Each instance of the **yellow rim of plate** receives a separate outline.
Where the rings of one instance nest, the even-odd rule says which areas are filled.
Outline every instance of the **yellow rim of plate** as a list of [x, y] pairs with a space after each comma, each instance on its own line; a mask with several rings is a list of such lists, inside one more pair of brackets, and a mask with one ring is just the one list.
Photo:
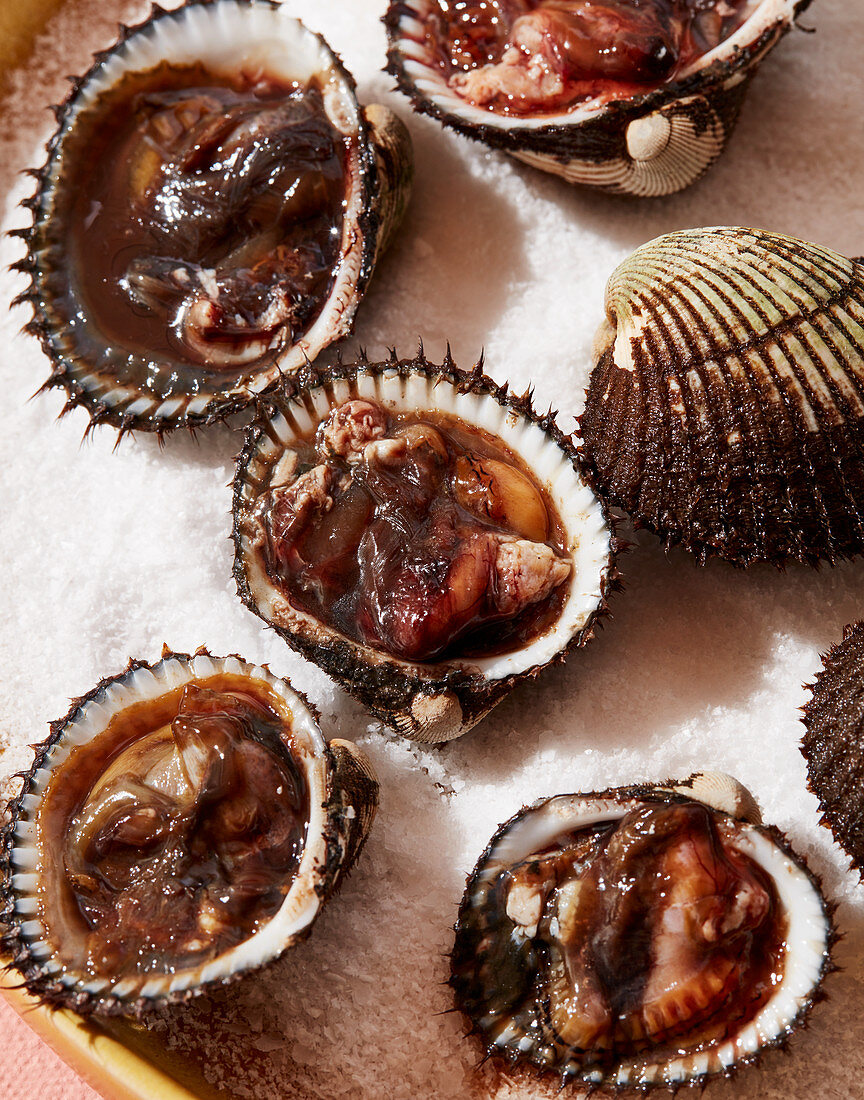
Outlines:
[[145, 1028], [123, 1018], [87, 1019], [70, 1010], [48, 1008], [21, 989], [15, 973], [5, 969], [0, 972], [0, 993], [40, 1038], [44, 1041], [89, 1085], [109, 1100], [216, 1100], [233, 1100], [232, 1094], [208, 1084], [194, 1063], [168, 1051], [160, 1040]]

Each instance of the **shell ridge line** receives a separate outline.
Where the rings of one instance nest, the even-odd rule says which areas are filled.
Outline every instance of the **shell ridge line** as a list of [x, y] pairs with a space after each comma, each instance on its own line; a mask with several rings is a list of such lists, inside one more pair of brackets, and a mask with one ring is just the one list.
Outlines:
[[[802, 494], [797, 507], [805, 506], [811, 499], [816, 508], [823, 532], [827, 537], [826, 549], [829, 560], [834, 561], [832, 547], [834, 540], [829, 508], [824, 498], [818, 474], [808, 447], [798, 445], [795, 450], [795, 457], [806, 464], [809, 475], [806, 494]], [[806, 422], [803, 405], [795, 402], [786, 387], [780, 386], [777, 391], [783, 406], [793, 423], [797, 424], [799, 430], [793, 434], [793, 443], [812, 438], [813, 430]], [[804, 397], [811, 414], [819, 425], [820, 420], [818, 410], [807, 395], [809, 390], [806, 375], [802, 379], [799, 365], [789, 347], [779, 342], [776, 346], [779, 354], [783, 357], [797, 383], [800, 392]], [[813, 558], [813, 553], [802, 547], [795, 554], [803, 554], [805, 558]], [[786, 474], [790, 500], [792, 499], [792, 479]], [[795, 543], [802, 542], [799, 535]], [[824, 430], [825, 424], [820, 425]]]
[[[698, 469], [707, 469], [711, 456], [728, 449], [728, 434], [724, 436], [722, 424], [714, 415], [710, 402], [704, 400], [704, 394], [710, 391], [710, 377], [707, 370], [708, 364], [700, 364], [695, 369], [701, 393], [697, 396], [696, 388], [692, 386], [688, 380], [681, 387], [681, 399], [690, 416], [694, 425], [701, 424], [701, 428], [696, 428], [687, 434], [687, 445], [688, 453], [697, 452], [696, 459]], [[706, 426], [710, 431], [712, 438], [706, 439]], [[691, 501], [690, 513], [693, 510]], [[733, 411], [740, 412], [733, 407]]]
[[[760, 412], [761, 428], [758, 439], [753, 432], [751, 445], [760, 457], [760, 471], [771, 475], [771, 484], [767, 487], [762, 479], [746, 477], [746, 467], [742, 468], [748, 487], [754, 490], [753, 529], [758, 533], [762, 546], [767, 545], [770, 540], [771, 527], [770, 520], [778, 505], [781, 513], [777, 518], [782, 522], [782, 512], [792, 514], [793, 470], [788, 469], [780, 457], [788, 454], [777, 444], [784, 443], [782, 425], [775, 424], [778, 407], [786, 414], [785, 420], [789, 421], [788, 397], [770, 373], [770, 359], [758, 353], [753, 356], [747, 355], [741, 358], [741, 370]], [[811, 475], [816, 474], [807, 454], [801, 456], [809, 463]], [[765, 372], [758, 369], [757, 360], [769, 367]], [[827, 520], [827, 515], [817, 490], [818, 501]], [[791, 432], [793, 443], [797, 433]], [[755, 502], [758, 494], [758, 508]]]
[[[696, 279], [688, 284], [688, 289], [693, 298], [700, 303], [702, 308], [698, 309], [690, 302], [693, 314], [697, 319], [697, 323], [704, 334], [705, 346], [700, 352], [706, 360], [718, 360], [726, 356], [729, 350], [737, 347], [735, 319], [736, 312], [742, 324], [746, 324], [746, 319], [742, 313], [738, 312], [733, 299], [726, 293], [724, 279], [711, 277], [718, 274], [705, 267], [702, 273], [704, 277], [701, 284]], [[722, 331], [727, 339], [725, 344], [718, 340], [715, 328]], [[710, 322], [711, 318], [715, 324], [713, 328]], [[682, 370], [692, 369], [685, 366]]]
[[[784, 318], [780, 323], [765, 333], [754, 333], [747, 339], [739, 340], [731, 350], [740, 355], [746, 354], [749, 350], [758, 350], [776, 339], [779, 334], [796, 333], [807, 326], [818, 327], [817, 322], [821, 316], [836, 306], [842, 305], [852, 294], [854, 283], [851, 279], [849, 284], [841, 288], [828, 299], [820, 303], [819, 307], [811, 311], [803, 311], [797, 316]], [[857, 368], [864, 374], [864, 363]], [[691, 364], [687, 363], [684, 369], [689, 369]], [[625, 366], [618, 369], [627, 369]]]
[[[864, 346], [864, 329], [847, 309], [837, 306], [821, 320], [825, 326], [818, 329], [822, 338], [833, 351], [838, 362], [846, 368], [842, 375], [854, 394], [859, 416], [864, 411], [864, 371], [859, 372], [854, 369], [854, 361], [861, 356], [855, 349], [852, 343], [853, 336]], [[847, 306], [857, 305], [864, 320], [864, 293], [860, 300], [854, 296], [850, 297]]]
[[[747, 415], [748, 405], [758, 408], [764, 423], [765, 412], [758, 386], [748, 371], [745, 357], [732, 354], [720, 357], [713, 362], [716, 378], [712, 381], [710, 364], [706, 364], [705, 383], [708, 394], [722, 388], [722, 397], [719, 402], [716, 397], [708, 402], [709, 409], [716, 410], [719, 432], [718, 447], [714, 454], [707, 453], [706, 458], [721, 457], [723, 461], [724, 481], [716, 484], [718, 495], [716, 502], [717, 519], [726, 527], [728, 522], [724, 508], [730, 486], [736, 487], [739, 506], [744, 506], [749, 513], [748, 520], [754, 530], [764, 536], [765, 498], [765, 486], [757, 479], [751, 478], [743, 456], [749, 453], [764, 454], [766, 430], [757, 417]], [[722, 422], [727, 418], [728, 428]]]
[[668, 389], [660, 383], [666, 373], [656, 369], [646, 370], [652, 359], [651, 353], [655, 334], [649, 329], [645, 329], [645, 349], [649, 354], [649, 360], [643, 364], [639, 373], [643, 380], [649, 382], [650, 390], [645, 403], [647, 413], [646, 436], [649, 444], [645, 451], [638, 497], [640, 510], [653, 517], [653, 522], [660, 525], [666, 517], [657, 512], [662, 495], [656, 492], [655, 482], [662, 484], [667, 466], [667, 458], [672, 452], [666, 427], [669, 418], [666, 414], [669, 400]]

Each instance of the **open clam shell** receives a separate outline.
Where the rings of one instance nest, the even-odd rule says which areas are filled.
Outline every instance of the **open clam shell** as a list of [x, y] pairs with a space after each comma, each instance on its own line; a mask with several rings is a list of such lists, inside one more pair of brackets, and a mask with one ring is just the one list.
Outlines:
[[606, 285], [606, 316], [595, 343], [595, 361], [581, 422], [583, 466], [596, 491], [671, 544], [680, 544], [704, 559], [715, 555], [742, 566], [761, 561], [834, 562], [864, 551], [864, 266], [826, 248], [766, 231], [719, 226], [670, 234], [645, 244], [619, 266]]
[[[364, 361], [300, 375], [271, 399], [269, 409], [251, 429], [238, 463], [234, 489], [235, 575], [241, 599], [292, 646], [315, 662], [388, 725], [405, 736], [427, 742], [445, 741], [462, 734], [479, 720], [519, 682], [588, 641], [615, 575], [615, 543], [602, 509], [582, 480], [571, 441], [561, 433], [552, 415], [538, 416], [527, 397], [515, 397], [483, 374], [481, 363], [471, 374], [460, 370], [448, 358], [441, 367], [428, 363], [422, 355], [415, 359], [374, 364]], [[337, 407], [356, 397], [373, 401], [392, 414], [421, 412], [457, 417], [470, 428], [489, 433], [516, 454], [547, 491], [561, 519], [566, 559], [571, 565], [560, 613], [541, 635], [490, 655], [422, 661], [403, 660], [353, 639], [295, 604], [269, 575], [263, 552], [266, 538], [258, 507], [286, 465], [294, 469], [293, 453]]]
[[[548, 798], [522, 810], [498, 829], [468, 880], [457, 922], [450, 981], [458, 1006], [489, 1054], [522, 1069], [550, 1075], [553, 1088], [571, 1082], [618, 1091], [703, 1086], [713, 1077], [727, 1076], [772, 1047], [784, 1047], [820, 998], [823, 979], [832, 968], [832, 907], [824, 901], [817, 881], [776, 828], [761, 826], [753, 796], [728, 775], [697, 774], [682, 783], [652, 784]], [[761, 969], [770, 957], [771, 978], [766, 982]], [[546, 867], [557, 871], [547, 882]]]
[[388, 68], [416, 110], [436, 118], [457, 131], [506, 152], [528, 164], [577, 183], [608, 191], [648, 197], [673, 193], [696, 181], [721, 153], [737, 121], [746, 89], [759, 63], [789, 29], [811, 0], [749, 0], [743, 25], [671, 81], [646, 92], [611, 101], [599, 96], [562, 113], [510, 116], [495, 113], [466, 101], [450, 87], [424, 28], [437, 5], [435, 0], [392, 0], [386, 18], [389, 40]]
[[823, 816], [821, 822], [829, 827], [836, 840], [849, 856], [853, 867], [864, 877], [864, 823], [862, 819], [862, 792], [864, 788], [864, 622], [860, 621], [846, 626], [842, 640], [823, 656], [823, 666], [811, 688], [811, 697], [803, 708], [803, 720], [806, 730], [800, 748], [807, 762], [808, 784], [818, 799]]
[[[178, 426], [202, 426], [230, 414], [349, 331], [379, 255], [405, 211], [413, 172], [408, 131], [388, 109], [374, 104], [365, 110], [357, 103], [354, 80], [324, 40], [287, 15], [287, 6], [262, 0], [193, 0], [170, 12], [157, 8], [144, 24], [123, 30], [117, 45], [101, 53], [58, 111], [58, 123], [34, 197], [24, 203], [33, 210], [33, 226], [21, 232], [29, 252], [16, 266], [30, 277], [30, 286], [18, 299], [31, 302], [35, 317], [25, 328], [39, 337], [53, 367], [45, 387], [64, 387], [70, 396], [66, 408], [85, 405], [94, 424], [106, 422], [121, 430], [167, 431]], [[345, 197], [330, 200], [338, 247], [328, 245], [329, 279], [307, 307], [306, 283], [290, 274], [298, 263], [318, 264], [319, 238], [284, 245], [292, 225], [317, 225], [304, 204], [322, 183], [303, 184], [303, 171], [313, 180], [309, 150], [301, 146], [297, 161], [300, 185], [261, 191], [260, 180], [291, 172], [293, 151], [277, 157], [268, 145], [298, 131], [278, 106], [270, 112], [276, 138], [267, 135], [267, 99], [258, 122], [241, 122], [226, 133], [214, 112], [202, 146], [215, 168], [178, 144], [160, 155], [166, 171], [179, 162], [181, 175], [155, 191], [166, 221], [164, 254], [109, 257], [111, 289], [131, 318], [121, 332], [107, 313], [96, 317], [92, 287], [82, 290], [81, 271], [89, 265], [75, 251], [92, 245], [71, 243], [70, 222], [76, 217], [101, 238], [115, 232], [107, 219], [116, 200], [110, 191], [87, 212], [79, 207], [92, 185], [81, 166], [104, 161], [131, 159], [124, 151], [90, 152], [114, 125], [120, 135], [132, 108], [121, 103], [120, 122], [112, 98], [144, 74], [156, 74], [143, 93], [174, 94], [173, 83], [198, 67], [204, 104], [209, 100], [207, 83], [242, 91], [254, 80], [250, 96], [274, 96], [311, 88], [321, 104], [319, 147], [332, 151], [323, 174]], [[150, 169], [145, 131], [141, 157], [134, 156], [119, 224], [134, 225], [131, 195], [138, 195]], [[176, 209], [191, 209], [190, 243], [175, 246], [171, 228]], [[158, 341], [131, 333], [137, 317], [161, 316], [167, 312]], [[247, 162], [219, 177], [220, 167], [240, 155], [231, 143], [249, 140]], [[221, 219], [238, 240], [229, 247], [205, 235]], [[254, 284], [260, 270], [268, 272], [266, 296]], [[196, 131], [181, 120], [177, 144]], [[242, 180], [249, 178], [249, 198], [241, 197]], [[241, 297], [231, 298], [226, 286], [239, 286]], [[214, 178], [215, 197], [201, 188]], [[99, 114], [115, 111], [110, 126]], [[218, 212], [234, 202], [230, 216]], [[341, 161], [338, 182], [332, 164]]]
[[[358, 856], [376, 812], [378, 785], [369, 761], [351, 742], [324, 742], [313, 707], [284, 680], [235, 656], [216, 658], [201, 649], [193, 656], [168, 652], [154, 665], [132, 660], [124, 673], [104, 681], [75, 703], [39, 748], [2, 836], [3, 949], [29, 991], [47, 1003], [87, 1013], [141, 1015], [166, 1004], [180, 1002], [270, 962], [308, 935], [321, 909]], [[221, 754], [222, 740], [209, 745], [223, 763], [182, 747], [177, 728], [189, 690], [237, 701], [276, 730], [289, 767], [278, 774], [292, 776], [307, 818], [298, 817], [291, 865], [276, 862], [282, 837], [267, 840], [273, 821], [284, 822], [283, 787], [267, 787], [273, 759], [256, 773], [242, 759], [223, 802], [211, 795], [234, 756]], [[145, 892], [154, 862], [177, 859], [171, 844], [148, 846], [154, 818], [170, 825], [202, 758], [216, 769], [195, 805], [186, 862], [171, 863], [162, 887], [174, 900], [142, 933], [136, 907], [145, 914], [154, 899]], [[95, 919], [90, 901], [95, 880], [105, 878], [121, 899]], [[235, 911], [244, 922], [242, 935], [225, 922], [218, 907], [234, 889], [249, 890]], [[270, 874], [274, 866], [267, 904], [249, 919], [246, 901]], [[246, 843], [269, 851], [244, 880], [241, 859]], [[251, 790], [270, 811], [251, 825], [243, 791]], [[186, 897], [199, 911], [191, 939], [180, 915]], [[238, 752], [257, 751], [265, 742], [257, 732]], [[132, 843], [121, 863], [111, 862], [116, 846]], [[166, 740], [173, 757], [146, 755]], [[236, 788], [237, 774], [260, 786]], [[135, 837], [134, 841], [117, 839], [131, 824]], [[179, 752], [183, 781], [172, 763]], [[204, 835], [210, 838], [203, 851], [195, 846]], [[214, 832], [227, 820], [230, 834]]]

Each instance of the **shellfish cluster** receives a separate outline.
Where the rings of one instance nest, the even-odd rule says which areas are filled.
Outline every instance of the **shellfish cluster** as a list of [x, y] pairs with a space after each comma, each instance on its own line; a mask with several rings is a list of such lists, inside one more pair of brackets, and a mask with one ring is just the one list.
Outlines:
[[[589, 642], [617, 577], [613, 506], [704, 560], [830, 563], [863, 552], [861, 415], [864, 408], [864, 287], [861, 264], [818, 246], [756, 229], [722, 227], [670, 234], [642, 247], [611, 276], [578, 448], [555, 419], [483, 373], [424, 358], [324, 363], [317, 356], [348, 332], [375, 265], [400, 221], [410, 185], [410, 140], [386, 107], [359, 107], [352, 78], [326, 44], [269, 2], [195, 0], [124, 35], [76, 87], [61, 112], [25, 232], [32, 324], [53, 362], [49, 383], [122, 432], [202, 426], [255, 404], [234, 480], [234, 576], [244, 604], [399, 734], [431, 744], [461, 736], [516, 687]], [[83, 1013], [143, 1016], [265, 966], [304, 937], [361, 852], [376, 813], [379, 786], [367, 757], [351, 741], [326, 740], [305, 697], [265, 667], [200, 651], [131, 664], [77, 701], [38, 751], [2, 836], [3, 949], [34, 995]], [[688, 780], [549, 798], [521, 811], [498, 829], [471, 876], [458, 916], [450, 986], [488, 1055], [568, 1084], [644, 1090], [706, 1084], [781, 1044], [806, 1018], [832, 965], [833, 913], [814, 876], [777, 830], [763, 825], [753, 796], [726, 776], [695, 775]], [[692, 183], [721, 151], [755, 67], [806, 5], [782, 0], [403, 0], [389, 9], [390, 67], [418, 109], [571, 180], [647, 196]], [[835, 698], [860, 676], [859, 630], [830, 655], [807, 710], [809, 777], [836, 835], [861, 865], [857, 818], [842, 811], [859, 773], [857, 694]]]

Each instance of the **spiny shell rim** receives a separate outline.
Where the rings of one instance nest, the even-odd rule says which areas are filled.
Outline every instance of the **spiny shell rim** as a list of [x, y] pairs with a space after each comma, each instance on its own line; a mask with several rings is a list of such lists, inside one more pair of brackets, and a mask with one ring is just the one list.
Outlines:
[[[243, 527], [243, 513], [252, 504], [255, 490], [249, 486], [259, 467], [269, 470], [275, 463], [274, 455], [289, 447], [291, 435], [283, 411], [290, 408], [304, 427], [313, 423], [302, 402], [310, 401], [321, 421], [334, 405], [346, 400], [355, 388], [360, 396], [381, 400], [390, 408], [437, 408], [498, 434], [537, 474], [535, 458], [555, 451], [555, 468], [548, 474], [566, 485], [545, 484], [562, 516], [574, 565], [569, 583], [570, 593], [560, 617], [546, 634], [513, 652], [493, 657], [422, 664], [403, 661], [351, 640], [303, 611], [292, 611], [293, 621], [307, 624], [311, 633], [339, 637], [363, 660], [379, 665], [385, 664], [404, 675], [437, 681], [452, 672], [465, 673], [482, 681], [499, 681], [532, 674], [585, 636], [604, 603], [607, 585], [614, 575], [613, 562], [616, 545], [603, 508], [584, 483], [575, 460], [575, 449], [550, 418], [536, 415], [528, 395], [518, 400], [482, 374], [482, 361], [471, 375], [458, 369], [449, 360], [438, 368], [421, 356], [414, 360], [393, 360], [377, 365], [364, 361], [307, 375], [275, 399], [248, 433], [234, 480], [234, 511], [235, 571], [241, 596], [263, 619], [279, 628], [267, 595], [275, 592]], [[278, 436], [281, 428], [284, 436], [277, 445], [268, 433], [273, 430]], [[474, 401], [474, 410], [466, 415], [465, 401]], [[564, 494], [578, 492], [578, 501]], [[580, 588], [583, 578], [590, 586]]]
[[564, 135], [605, 116], [629, 121], [699, 92], [702, 88], [717, 84], [724, 86], [741, 79], [744, 71], [757, 64], [811, 0], [749, 0], [751, 9], [745, 21], [735, 32], [697, 60], [681, 75], [653, 90], [620, 100], [591, 100], [571, 111], [533, 116], [507, 116], [473, 105], [453, 91], [430, 50], [419, 48], [405, 29], [412, 23], [420, 27], [432, 7], [432, 0], [391, 0], [384, 21], [387, 28], [389, 46], [387, 71], [396, 78], [399, 89], [410, 97], [416, 109], [470, 135], [485, 138], [497, 132], [516, 148], [536, 135], [551, 139], [557, 134]]
[[[16, 955], [24, 954], [26, 965], [17, 965], [37, 996], [50, 982], [52, 1002], [61, 999], [85, 1010], [111, 1014], [133, 1007], [135, 1012], [146, 1012], [150, 1006], [186, 999], [207, 987], [226, 983], [273, 960], [308, 933], [322, 906], [321, 892], [334, 831], [327, 807], [333, 765], [313, 706], [284, 679], [274, 675], [266, 665], [253, 664], [236, 655], [216, 658], [201, 648], [194, 655], [167, 652], [154, 664], [133, 660], [124, 672], [104, 680], [85, 696], [76, 700], [65, 718], [52, 724], [50, 736], [39, 748], [21, 794], [11, 803], [12, 819], [4, 831], [5, 849], [2, 889], [15, 939]], [[23, 922], [34, 923], [26, 899], [38, 897], [39, 862], [37, 817], [42, 792], [55, 771], [66, 764], [77, 744], [87, 743], [101, 735], [112, 717], [136, 702], [156, 699], [196, 680], [205, 680], [224, 672], [260, 681], [275, 694], [291, 731], [294, 761], [301, 767], [309, 786], [309, 819], [303, 853], [284, 900], [277, 912], [248, 938], [205, 963], [167, 973], [114, 979], [78, 973], [62, 964], [44, 928], [22, 930]]]
[[[793, 849], [780, 829], [737, 819], [736, 848], [755, 860], [771, 877], [789, 919], [786, 941], [786, 961], [791, 951], [799, 952], [791, 979], [786, 964], [780, 984], [763, 1007], [738, 1034], [671, 1061], [650, 1062], [646, 1058], [625, 1060], [608, 1069], [582, 1069], [574, 1062], [554, 1071], [565, 1082], [579, 1080], [593, 1087], [611, 1086], [618, 1092], [645, 1092], [660, 1088], [674, 1093], [683, 1086], [701, 1088], [717, 1077], [726, 1077], [756, 1060], [767, 1050], [785, 1046], [790, 1036], [804, 1024], [814, 1004], [821, 998], [824, 979], [835, 967], [831, 953], [837, 937], [833, 921], [834, 906], [823, 897], [820, 881]], [[573, 829], [622, 817], [630, 810], [648, 801], [679, 803], [695, 800], [681, 791], [690, 781], [671, 780], [593, 792], [552, 796], [528, 805], [499, 826], [468, 878], [455, 927], [457, 944], [475, 914], [474, 893], [484, 883], [494, 880], [502, 870]], [[519, 1037], [506, 1031], [491, 1040], [461, 1002], [461, 993], [468, 980], [457, 976], [454, 967], [450, 980], [458, 1006], [490, 1055], [507, 1059], [512, 1065], [543, 1072], [543, 1068], [527, 1061], [524, 1050], [507, 1044]], [[733, 816], [711, 806], [712, 812], [725, 819]]]
[[[34, 321], [28, 328], [38, 335], [54, 368], [46, 386], [64, 386], [70, 394], [70, 405], [85, 404], [95, 422], [107, 422], [122, 430], [169, 431], [179, 426], [204, 426], [239, 411], [293, 370], [350, 331], [357, 306], [365, 291], [375, 262], [379, 222], [374, 206], [378, 177], [368, 126], [357, 99], [355, 81], [323, 37], [288, 15], [286, 6], [266, 0], [187, 0], [181, 7], [167, 11], [157, 7], [147, 21], [123, 30], [115, 46], [96, 54], [93, 66], [73, 87], [58, 114], [58, 126], [48, 143], [48, 160], [38, 174], [33, 226], [27, 231], [29, 261], [33, 268], [31, 289], [24, 295], [34, 308]], [[239, 368], [216, 374], [200, 368], [204, 384], [188, 385], [165, 396], [150, 396], [142, 386], [125, 386], [81, 358], [71, 346], [65, 326], [53, 320], [51, 306], [41, 288], [43, 264], [56, 244], [40, 248], [43, 227], [50, 225], [54, 193], [63, 176], [63, 143], [79, 112], [85, 110], [126, 72], [145, 71], [155, 63], [157, 47], [169, 50], [176, 61], [200, 60], [233, 70], [264, 49], [268, 66], [288, 76], [300, 57], [305, 71], [322, 72], [328, 114], [348, 140], [349, 153], [345, 176], [348, 205], [343, 220], [342, 243], [334, 282], [324, 306], [307, 331], [272, 362], [246, 370]], [[208, 45], [206, 36], [212, 29], [215, 39]], [[213, 51], [210, 57], [202, 56], [206, 47]]]

